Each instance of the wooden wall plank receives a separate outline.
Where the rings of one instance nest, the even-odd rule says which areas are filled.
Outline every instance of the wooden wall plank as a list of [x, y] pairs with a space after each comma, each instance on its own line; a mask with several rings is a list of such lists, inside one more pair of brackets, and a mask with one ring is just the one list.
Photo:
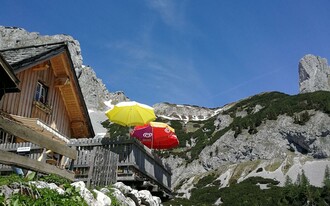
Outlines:
[[21, 138], [25, 140], [36, 144], [51, 150], [55, 152], [70, 158], [71, 159], [76, 159], [77, 157], [77, 151], [69, 147], [64, 144], [46, 137], [35, 131], [15, 121], [10, 120], [1, 116], [0, 117], [0, 128], [1, 128], [5, 131], [10, 132], [11, 134]]
[[46, 164], [27, 157], [21, 156], [13, 153], [0, 150], [0, 163], [8, 165], [13, 165], [31, 170], [44, 173], [51, 174], [55, 174], [66, 178], [72, 181], [74, 180], [74, 174], [62, 169], [60, 169], [52, 165]]

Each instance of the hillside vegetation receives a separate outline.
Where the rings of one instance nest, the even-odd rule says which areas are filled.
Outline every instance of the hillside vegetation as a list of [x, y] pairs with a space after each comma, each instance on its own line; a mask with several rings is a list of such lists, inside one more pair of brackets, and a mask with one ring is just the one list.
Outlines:
[[[160, 118], [156, 120], [170, 124], [175, 130], [180, 142], [179, 147], [170, 150], [156, 151], [160, 156], [165, 158], [171, 155], [177, 156], [186, 160], [186, 164], [198, 159], [200, 154], [205, 147], [213, 144], [220, 138], [230, 130], [236, 137], [244, 131], [244, 135], [248, 133], [252, 135], [258, 133], [259, 126], [264, 124], [270, 120], [277, 120], [279, 115], [284, 115], [292, 117], [294, 124], [303, 125], [309, 120], [314, 110], [330, 115], [330, 92], [322, 91], [295, 95], [289, 95], [278, 92], [271, 92], [259, 94], [240, 101], [234, 104], [228, 109], [223, 111], [219, 114], [203, 121], [192, 121], [186, 122], [178, 120], [171, 120]], [[207, 176], [197, 181], [190, 192], [191, 196], [190, 200], [177, 198], [164, 205], [212, 205], [221, 198], [223, 205], [235, 205], [236, 202], [245, 203], [240, 205], [267, 205], [275, 203], [271, 205], [303, 205], [308, 201], [316, 205], [325, 205], [329, 204], [330, 186], [326, 185], [322, 188], [318, 188], [308, 184], [303, 186], [299, 183], [291, 184], [287, 183], [285, 187], [276, 186], [279, 183], [271, 179], [264, 179], [260, 177], [250, 178], [239, 183], [235, 181], [230, 183], [230, 187], [220, 188], [221, 182], [216, 180], [217, 176]], [[107, 121], [103, 123], [109, 130], [112, 138], [124, 137], [129, 138], [128, 132], [128, 128], [112, 124]], [[231, 119], [227, 126], [220, 127], [215, 123], [220, 115], [226, 115]], [[268, 189], [263, 191], [257, 184], [263, 184], [267, 185]], [[181, 182], [175, 187], [174, 192], [180, 188]]]
[[[240, 134], [244, 130], [248, 130], [249, 134], [254, 134], [258, 132], [258, 127], [264, 122], [268, 120], [276, 120], [279, 115], [287, 115], [294, 118], [294, 123], [301, 125], [305, 124], [310, 118], [308, 110], [316, 110], [321, 111], [330, 115], [330, 92], [324, 91], [317, 91], [317, 92], [294, 95], [293, 96], [278, 92], [271, 92], [259, 94], [243, 100], [237, 103], [229, 109], [222, 112], [220, 115], [230, 115], [233, 119], [232, 123], [227, 127], [217, 131], [214, 121], [216, 120], [216, 116], [210, 118], [204, 121], [191, 121], [186, 123], [179, 120], [171, 120], [159, 118], [156, 121], [164, 122], [170, 124], [175, 130], [180, 142], [179, 147], [171, 150], [157, 152], [164, 157], [173, 154], [186, 159], [188, 163], [198, 158], [198, 156], [205, 146], [211, 145], [229, 130], [233, 130], [235, 133], [235, 137]], [[107, 128], [110, 133], [111, 138], [129, 138], [128, 128], [115, 124], [110, 124], [108, 121], [103, 122], [103, 126]], [[246, 111], [246, 116], [242, 117], [237, 115], [236, 113]], [[257, 105], [261, 107], [260, 111], [254, 112], [254, 111]]]
[[[204, 121], [183, 123], [182, 121], [174, 120], [169, 121], [171, 125], [175, 130], [180, 141], [180, 149], [177, 149], [161, 153], [174, 154], [183, 157], [190, 161], [197, 159], [199, 154], [206, 145], [211, 145], [224, 134], [228, 131], [231, 130], [235, 131], [235, 136], [239, 135], [244, 130], [248, 130], [249, 134], [254, 134], [258, 132], [258, 127], [264, 122], [268, 120], [276, 120], [279, 115], [287, 115], [293, 117], [296, 124], [302, 125], [306, 123], [310, 118], [308, 110], [316, 110], [321, 111], [330, 115], [330, 92], [322, 91], [312, 93], [300, 94], [291, 96], [283, 93], [273, 92], [260, 94], [241, 101], [237, 103], [229, 109], [220, 113], [223, 115], [230, 115], [233, 119], [232, 123], [227, 127], [221, 130], [216, 130], [214, 123], [216, 116]], [[188, 124], [192, 124], [197, 129], [194, 131], [190, 131], [186, 129]], [[235, 114], [242, 111], [246, 111], [246, 116], [242, 117]], [[195, 141], [195, 145], [191, 147], [186, 147], [186, 143], [191, 146], [193, 138]], [[257, 105], [261, 106], [260, 110], [256, 112], [253, 112]], [[187, 152], [191, 152], [191, 157], [186, 156]]]
[[[199, 180], [192, 192], [190, 199], [178, 198], [163, 203], [165, 206], [170, 205], [177, 205], [188, 206], [192, 205], [199, 206], [214, 205], [215, 202], [220, 202], [221, 200], [223, 206], [246, 205], [248, 206], [253, 205], [293, 205], [297, 206], [304, 205], [330, 205], [330, 193], [329, 170], [328, 168], [324, 180], [323, 188], [315, 187], [309, 184], [309, 180], [303, 173], [297, 181], [294, 184], [291, 179], [287, 179], [284, 187], [277, 186], [278, 182], [271, 179], [266, 179], [259, 177], [252, 177], [247, 179], [242, 182], [223, 188], [219, 188], [219, 181], [212, 176], [207, 176]], [[262, 185], [266, 188], [261, 189], [260, 185]]]

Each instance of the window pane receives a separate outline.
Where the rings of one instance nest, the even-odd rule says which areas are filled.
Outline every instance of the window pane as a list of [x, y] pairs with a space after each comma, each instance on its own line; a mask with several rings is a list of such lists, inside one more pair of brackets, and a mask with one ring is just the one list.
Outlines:
[[35, 98], [35, 100], [40, 102], [42, 103], [46, 103], [47, 99], [47, 96], [48, 88], [44, 85], [39, 82], [38, 81], [37, 88]]

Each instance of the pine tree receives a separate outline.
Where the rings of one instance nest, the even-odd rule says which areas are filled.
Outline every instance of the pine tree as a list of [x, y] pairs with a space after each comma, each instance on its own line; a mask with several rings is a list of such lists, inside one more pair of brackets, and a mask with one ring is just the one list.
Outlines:
[[301, 178], [300, 182], [300, 186], [306, 187], [310, 185], [310, 184], [309, 180], [305, 174], [304, 170], [302, 170]]
[[300, 173], [298, 173], [297, 178], [295, 182], [295, 185], [299, 186], [301, 183], [301, 177]]
[[323, 179], [323, 183], [324, 187], [330, 188], [330, 170], [328, 164], [325, 169], [324, 177]]
[[289, 175], [287, 175], [286, 177], [285, 184], [284, 182], [285, 187], [290, 186], [294, 185], [293, 184], [293, 182]]

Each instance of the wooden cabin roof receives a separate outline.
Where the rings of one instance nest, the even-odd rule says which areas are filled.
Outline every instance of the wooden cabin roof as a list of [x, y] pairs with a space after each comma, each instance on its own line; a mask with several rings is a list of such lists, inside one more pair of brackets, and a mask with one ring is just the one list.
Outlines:
[[0, 53], [0, 75], [1, 79], [0, 84], [0, 89], [4, 91], [1, 92], [5, 93], [14, 92], [19, 92], [18, 85], [19, 81], [10, 65], [8, 63]]
[[47, 69], [51, 63], [56, 79], [55, 84], [61, 91], [66, 108], [70, 119], [72, 132], [73, 132], [72, 137], [77, 138], [87, 138], [94, 137], [95, 135], [87, 109], [75, 71], [75, 69], [66, 42], [61, 42], [59, 43], [30, 46], [17, 48], [13, 48], [0, 51], [4, 58], [11, 66], [16, 74], [27, 69], [33, 68], [34, 69]]

